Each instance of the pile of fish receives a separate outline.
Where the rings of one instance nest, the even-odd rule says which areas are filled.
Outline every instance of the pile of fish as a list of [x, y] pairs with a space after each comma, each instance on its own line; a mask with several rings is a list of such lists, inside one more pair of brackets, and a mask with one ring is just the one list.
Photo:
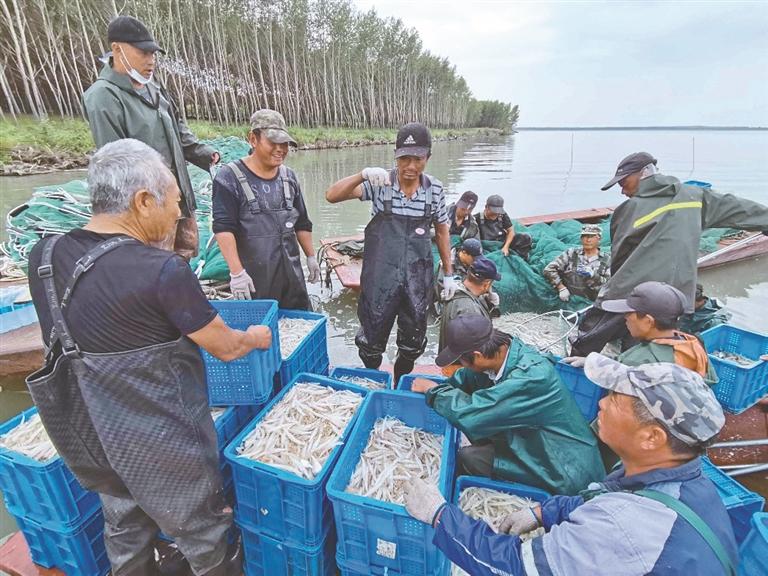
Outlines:
[[750, 367], [757, 364], [760, 360], [754, 360], [736, 353], [719, 350], [711, 353], [714, 357], [724, 360], [730, 361], [745, 367]]
[[368, 389], [382, 389], [385, 387], [385, 383], [368, 377], [358, 376], [343, 375], [335, 377], [335, 379], [344, 382], [364, 387]]
[[289, 471], [305, 479], [312, 480], [322, 469], [329, 455], [338, 444], [343, 433], [363, 399], [362, 395], [351, 391], [342, 391], [313, 383], [296, 383], [286, 394], [263, 418], [237, 449], [240, 456]]
[[285, 359], [291, 355], [317, 324], [321, 320], [315, 320], [299, 318], [284, 318], [278, 319], [278, 329], [279, 333], [281, 357]]
[[528, 313], [512, 313], [503, 315], [493, 321], [495, 328], [508, 333], [542, 352], [551, 352], [561, 354], [566, 354], [567, 336], [575, 329], [577, 317], [575, 313], [559, 310], [542, 314]]
[[367, 444], [353, 473], [346, 491], [355, 494], [385, 502], [404, 505], [406, 489], [416, 477], [438, 486], [442, 453], [443, 436], [408, 426], [397, 418], [387, 416], [376, 421], [371, 431]]
[[[494, 531], [498, 533], [501, 522], [506, 515], [534, 505], [532, 500], [492, 489], [477, 487], [470, 487], [462, 490], [459, 499], [459, 508], [469, 516], [474, 519], [484, 520]], [[539, 536], [544, 533], [544, 528], [539, 528], [520, 537], [523, 541]], [[450, 576], [467, 576], [467, 573], [457, 566], [453, 564]]]
[[40, 462], [44, 462], [57, 456], [56, 448], [53, 446], [38, 414], [36, 413], [31, 417], [0, 437], [0, 447], [22, 454]]

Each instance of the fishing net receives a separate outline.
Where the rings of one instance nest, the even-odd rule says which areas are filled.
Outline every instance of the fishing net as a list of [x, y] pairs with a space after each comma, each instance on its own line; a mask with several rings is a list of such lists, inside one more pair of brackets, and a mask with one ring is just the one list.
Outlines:
[[494, 327], [517, 337], [530, 346], [534, 347], [542, 353], [550, 353], [562, 356], [566, 356], [568, 352], [568, 337], [576, 330], [580, 311], [555, 310], [541, 314], [522, 312], [505, 314], [493, 320]]

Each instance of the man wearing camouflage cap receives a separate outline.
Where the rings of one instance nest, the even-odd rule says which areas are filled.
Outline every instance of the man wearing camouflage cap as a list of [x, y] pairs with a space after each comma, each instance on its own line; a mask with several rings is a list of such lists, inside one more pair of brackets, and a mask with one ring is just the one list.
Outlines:
[[[483, 521], [470, 519], [457, 506], [446, 504], [436, 488], [421, 481], [415, 482], [406, 494], [406, 508], [413, 517], [435, 525], [434, 543], [455, 563], [472, 575], [617, 575], [735, 575], [737, 548], [729, 516], [713, 483], [702, 472], [700, 457], [724, 425], [724, 414], [715, 397], [698, 374], [674, 364], [660, 363], [629, 367], [594, 352], [587, 357], [585, 372], [593, 382], [610, 391], [600, 402], [599, 437], [621, 456], [622, 465], [599, 483], [592, 483], [579, 496], [555, 496], [504, 517], [497, 534]], [[522, 543], [519, 536], [541, 527], [545, 534]]]
[[580, 240], [581, 247], [569, 248], [546, 266], [542, 272], [544, 276], [557, 292], [561, 301], [569, 302], [571, 295], [582, 296], [591, 300], [595, 300], [601, 287], [610, 277], [610, 253], [601, 251], [600, 244], [602, 237], [602, 231], [599, 225], [587, 224], [582, 227]]

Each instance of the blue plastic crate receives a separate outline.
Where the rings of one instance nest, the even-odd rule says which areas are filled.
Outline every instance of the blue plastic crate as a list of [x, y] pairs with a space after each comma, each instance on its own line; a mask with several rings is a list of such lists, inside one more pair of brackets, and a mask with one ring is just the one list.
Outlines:
[[279, 309], [277, 318], [297, 318], [315, 320], [317, 324], [289, 356], [283, 359], [280, 368], [280, 381], [283, 386], [293, 380], [296, 375], [302, 372], [323, 375], [328, 375], [329, 361], [327, 342], [327, 319], [326, 315], [310, 312], [297, 310]]
[[737, 543], [741, 543], [746, 537], [750, 529], [750, 519], [754, 513], [762, 511], [764, 504], [764, 498], [758, 494], [750, 491], [737, 481], [720, 470], [705, 457], [702, 461], [702, 471], [715, 485], [729, 515]]
[[340, 552], [344, 560], [344, 569], [366, 574], [375, 573], [404, 574], [425, 576], [435, 574], [444, 565], [444, 557], [432, 543], [434, 532], [432, 527], [410, 517], [403, 506], [383, 502], [345, 492], [351, 476], [368, 441], [370, 433], [377, 419], [386, 416], [396, 417], [409, 426], [444, 435], [439, 487], [445, 497], [451, 496], [456, 452], [456, 432], [445, 419], [427, 406], [422, 395], [393, 391], [374, 391], [369, 393], [359, 413], [357, 422], [327, 484], [327, 493], [332, 502]]
[[684, 182], [684, 184], [691, 185], [706, 189], [710, 189], [712, 188], [712, 184], [708, 182], [692, 180], [687, 180], [689, 181]]
[[110, 566], [103, 539], [104, 523], [100, 508], [80, 525], [68, 531], [59, 531], [44, 527], [24, 517], [16, 517], [16, 522], [28, 545], [32, 562], [47, 568], [58, 568], [68, 576], [103, 576], [109, 572]]
[[379, 370], [355, 367], [338, 366], [333, 369], [330, 376], [331, 378], [352, 377], [367, 378], [383, 384], [383, 389], [392, 389], [392, 375], [387, 372]]
[[596, 417], [599, 410], [599, 402], [607, 390], [596, 385], [586, 376], [583, 368], [578, 368], [560, 361], [554, 366], [561, 380], [572, 395], [580, 411], [586, 420], [590, 422]]
[[238, 522], [241, 531], [244, 556], [244, 570], [246, 576], [334, 576], [336, 572], [336, 565], [334, 555], [336, 539], [331, 526], [319, 545], [312, 547], [304, 547], [277, 540], [257, 531], [252, 530]]
[[757, 513], [752, 516], [751, 523], [751, 530], [741, 546], [739, 552], [740, 556], [739, 573], [740, 576], [749, 576], [768, 575], [768, 513]]
[[230, 464], [226, 459], [224, 455], [224, 450], [230, 442], [257, 413], [264, 405], [240, 405], [227, 408], [224, 413], [214, 423], [217, 435], [217, 439], [220, 456], [221, 468], [224, 490], [228, 494], [232, 491], [233, 485], [233, 477]]
[[427, 374], [422, 374], [410, 373], [402, 376], [397, 384], [396, 390], [410, 393], [413, 382], [416, 378], [425, 378], [438, 383], [446, 382], [447, 378], [441, 375]]
[[[40, 462], [22, 454], [0, 447], [0, 490], [4, 495], [7, 507], [12, 514], [25, 517], [37, 523], [56, 529], [67, 529], [79, 524], [85, 518], [93, 514], [100, 506], [100, 501], [96, 493], [85, 490], [58, 456], [46, 462]], [[0, 426], [0, 437], [38, 412], [32, 407], [12, 418]]]
[[[701, 337], [709, 354], [709, 358], [720, 380], [713, 390], [723, 407], [730, 412], [737, 414], [749, 408], [768, 393], [768, 361], [759, 361], [760, 356], [768, 353], [768, 336], [723, 324], [702, 332]], [[731, 361], [717, 358], [711, 354], [716, 351], [723, 351], [738, 354], [757, 361], [752, 367], [745, 367]]]
[[32, 324], [38, 321], [37, 314], [32, 302], [26, 302], [22, 303], [16, 303], [0, 307], [0, 333], [5, 333], [27, 325]]
[[313, 547], [320, 544], [333, 520], [330, 504], [325, 494], [325, 486], [332, 469], [340, 454], [344, 442], [352, 429], [357, 416], [353, 417], [340, 439], [340, 443], [329, 456], [319, 474], [312, 480], [304, 479], [290, 472], [262, 463], [238, 456], [237, 449], [258, 424], [283, 397], [296, 382], [308, 382], [330, 387], [337, 390], [349, 390], [365, 396], [367, 392], [359, 387], [316, 375], [301, 373], [272, 400], [240, 433], [225, 450], [225, 457], [231, 466], [235, 481], [236, 509], [239, 523], [250, 530], [259, 532], [275, 539], [299, 546]]
[[226, 362], [217, 359], [203, 349], [201, 351], [205, 362], [210, 405], [229, 405], [258, 404], [267, 401], [272, 391], [274, 373], [278, 371], [280, 366], [279, 339], [277, 328], [277, 302], [273, 300], [244, 300], [242, 301], [212, 301], [211, 303], [228, 326], [240, 330], [245, 330], [252, 325], [266, 325], [273, 331], [272, 346], [267, 350], [255, 350], [238, 359]]

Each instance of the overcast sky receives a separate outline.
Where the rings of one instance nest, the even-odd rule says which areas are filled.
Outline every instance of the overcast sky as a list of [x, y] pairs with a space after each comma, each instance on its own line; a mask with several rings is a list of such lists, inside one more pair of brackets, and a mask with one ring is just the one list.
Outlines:
[[768, 1], [678, 2], [519, 2], [484, 0], [353, 0], [363, 11], [374, 7], [380, 15], [400, 17], [406, 25], [417, 29], [426, 49], [450, 59], [478, 99], [496, 99], [521, 105], [521, 126], [768, 125]]

